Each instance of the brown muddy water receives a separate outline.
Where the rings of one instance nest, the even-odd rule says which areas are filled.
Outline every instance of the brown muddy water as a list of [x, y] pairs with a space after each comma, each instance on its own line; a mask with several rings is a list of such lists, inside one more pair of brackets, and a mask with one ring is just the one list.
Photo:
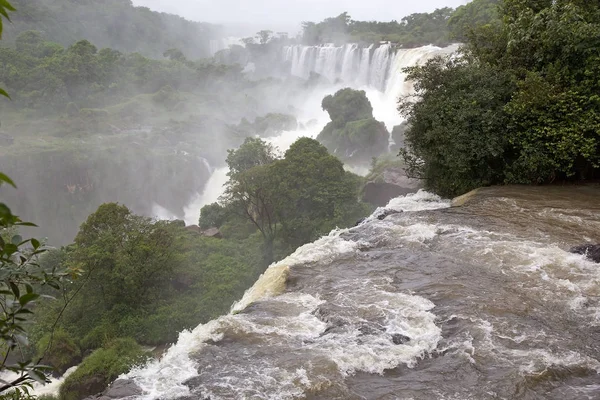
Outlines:
[[181, 335], [178, 343], [160, 360], [127, 374], [144, 392], [138, 399], [486, 399], [600, 399], [600, 265], [567, 251], [573, 245], [600, 242], [600, 186], [576, 186], [570, 187], [488, 187], [457, 201], [458, 206], [425, 192], [392, 200], [387, 208], [404, 212], [379, 220], [375, 215], [353, 229], [338, 231], [299, 249], [293, 255], [271, 267], [229, 314]]

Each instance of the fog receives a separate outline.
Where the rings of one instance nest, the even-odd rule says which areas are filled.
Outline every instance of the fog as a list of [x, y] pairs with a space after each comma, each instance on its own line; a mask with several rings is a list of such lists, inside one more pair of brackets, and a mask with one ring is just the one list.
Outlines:
[[[260, 136], [283, 152], [302, 135], [317, 139], [332, 119], [321, 107], [324, 98], [344, 88], [364, 90], [373, 109], [371, 118], [380, 123], [377, 147], [387, 155], [396, 155], [394, 129], [404, 121], [397, 111], [397, 98], [412, 91], [402, 69], [423, 62], [451, 44], [446, 21], [450, 11], [441, 16], [423, 15], [408, 24], [387, 24], [383, 27], [361, 22], [367, 20], [396, 21], [413, 12], [421, 13], [462, 4], [464, 0], [427, 0], [414, 4], [377, 0], [369, 2], [266, 1], [252, 3], [227, 0], [220, 2], [180, 0], [135, 0], [133, 4], [149, 6], [152, 10], [176, 13], [194, 22], [133, 7], [127, 1], [76, 3], [66, 11], [59, 0], [48, 6], [48, 16], [80, 24], [48, 25], [48, 29], [38, 34], [26, 33], [38, 27], [31, 19], [15, 17], [5, 31], [5, 44], [22, 35], [20, 51], [6, 52], [6, 62], [18, 64], [27, 80], [23, 83], [0, 71], [0, 79], [13, 101], [0, 99], [3, 126], [0, 132], [0, 153], [3, 171], [20, 183], [18, 190], [1, 189], [18, 214], [42, 227], [34, 234], [49, 237], [52, 244], [69, 244], [83, 221], [104, 202], [120, 202], [138, 214], [161, 219], [181, 219], [190, 225], [197, 224], [201, 207], [219, 200], [228, 177], [225, 162], [228, 150], [238, 148], [246, 138]], [[366, 174], [373, 159], [383, 154], [379, 151], [364, 151], [357, 144], [327, 147], [329, 151], [341, 159], [348, 169]], [[319, 29], [287, 37], [276, 32], [299, 30], [301, 21], [314, 21]], [[351, 32], [346, 21], [332, 20], [319, 23], [346, 10], [355, 21]], [[52, 65], [72, 66], [74, 56], [83, 57], [68, 76], [60, 74]], [[255, 32], [271, 28], [276, 34], [260, 38]], [[225, 23], [235, 27], [225, 31], [209, 23]], [[255, 37], [244, 46], [238, 37]]]
[[177, 14], [188, 19], [243, 27], [247, 33], [252, 33], [258, 29], [270, 29], [274, 31], [284, 31], [294, 34], [298, 32], [302, 21], [318, 21], [347, 12], [356, 20], [368, 20], [385, 21], [398, 20], [412, 13], [431, 12], [437, 8], [450, 7], [454, 8], [467, 3], [470, 0], [423, 0], [419, 1], [375, 0], [366, 2], [357, 0], [262, 0], [258, 1], [238, 0], [215, 1], [211, 0], [133, 0], [134, 5], [145, 6], [153, 10]]

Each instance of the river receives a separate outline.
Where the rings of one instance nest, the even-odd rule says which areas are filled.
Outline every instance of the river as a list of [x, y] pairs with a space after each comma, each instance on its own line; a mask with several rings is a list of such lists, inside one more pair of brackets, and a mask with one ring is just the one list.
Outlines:
[[271, 266], [229, 314], [183, 334], [161, 360], [127, 374], [143, 391], [139, 399], [550, 399], [597, 399], [600, 395], [600, 265], [567, 251], [573, 245], [600, 241], [600, 190], [599, 186], [544, 187], [513, 187], [484, 188], [454, 204], [424, 191], [392, 200], [387, 208], [403, 212], [378, 220], [381, 210], [355, 228], [335, 232], [301, 248], [284, 260]]

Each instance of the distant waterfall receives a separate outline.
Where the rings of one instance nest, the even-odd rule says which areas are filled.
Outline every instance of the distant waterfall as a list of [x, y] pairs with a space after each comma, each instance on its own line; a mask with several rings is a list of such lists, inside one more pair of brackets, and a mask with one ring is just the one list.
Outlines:
[[419, 65], [437, 55], [451, 53], [457, 49], [456, 45], [445, 48], [428, 46], [412, 49], [395, 49], [392, 44], [386, 43], [377, 46], [361, 47], [357, 44], [352, 43], [341, 46], [330, 44], [315, 46], [306, 46], [300, 45], [286, 46], [283, 51], [283, 60], [289, 62], [291, 75], [307, 79], [313, 71], [321, 75], [333, 83], [340, 81], [354, 87], [367, 86], [393, 96], [411, 91], [403, 88], [405, 81], [402, 69], [410, 66]]

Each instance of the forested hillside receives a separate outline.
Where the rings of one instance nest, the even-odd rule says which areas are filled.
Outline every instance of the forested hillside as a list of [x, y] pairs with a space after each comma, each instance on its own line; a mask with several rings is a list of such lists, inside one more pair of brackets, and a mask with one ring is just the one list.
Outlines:
[[41, 31], [46, 39], [68, 46], [78, 41], [86, 39], [99, 48], [107, 47], [124, 52], [138, 52], [146, 56], [160, 58], [167, 49], [178, 48], [189, 58], [194, 59], [209, 56], [209, 45], [211, 37], [215, 34], [217, 27], [209, 24], [188, 21], [178, 16], [156, 12], [144, 7], [134, 7], [130, 0], [15, 0], [11, 3], [18, 11], [11, 17], [12, 22], [4, 32], [4, 42], [13, 44], [18, 35], [29, 30]]

